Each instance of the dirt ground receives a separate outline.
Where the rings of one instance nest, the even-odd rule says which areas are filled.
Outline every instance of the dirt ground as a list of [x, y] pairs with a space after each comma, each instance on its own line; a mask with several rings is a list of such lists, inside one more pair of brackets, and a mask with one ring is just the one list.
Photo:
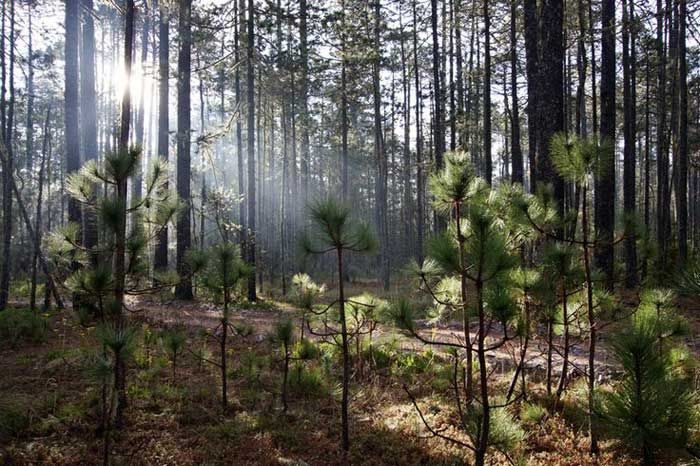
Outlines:
[[[432, 437], [418, 417], [402, 386], [409, 387], [432, 426], [454, 434], [454, 414], [439, 388], [433, 382], [436, 371], [396, 375], [391, 369], [356, 371], [352, 382], [351, 419], [351, 450], [346, 457], [339, 451], [340, 427], [338, 376], [331, 377], [328, 391], [313, 394], [302, 390], [291, 393], [288, 413], [282, 412], [280, 398], [281, 363], [277, 346], [268, 338], [274, 325], [284, 315], [299, 319], [299, 313], [291, 306], [271, 299], [264, 305], [237, 308], [232, 316], [236, 323], [250, 326], [250, 334], [231, 338], [229, 357], [232, 367], [230, 373], [231, 410], [221, 413], [218, 368], [202, 361], [191, 348], [204, 348], [212, 358], [218, 357], [217, 348], [201, 331], [215, 329], [219, 320], [219, 308], [211, 304], [145, 301], [131, 303], [131, 321], [141, 329], [141, 335], [168, 327], [186, 327], [189, 349], [180, 356], [175, 367], [159, 345], [139, 346], [127, 372], [129, 403], [126, 413], [126, 424], [114, 437], [110, 450], [112, 465], [276, 464], [319, 465], [352, 464], [468, 464], [469, 452]], [[104, 438], [97, 430], [99, 414], [99, 385], [86, 372], [85, 361], [96, 349], [94, 329], [80, 326], [71, 310], [50, 312], [50, 332], [45, 342], [0, 349], [0, 403], [16, 403], [29, 420], [13, 436], [0, 437], [0, 464], [75, 465], [100, 464]], [[638, 464], [635, 459], [614, 441], [604, 441], [601, 456], [595, 460], [588, 455], [584, 418], [575, 398], [580, 391], [573, 381], [569, 397], [558, 411], [526, 427], [526, 438], [518, 454], [530, 465]], [[414, 341], [398, 335], [393, 329], [379, 327], [376, 344], [396, 338], [402, 351], [423, 351]], [[492, 364], [507, 378], [513, 348], [501, 349]], [[534, 382], [543, 355], [535, 349], [529, 362]], [[541, 386], [533, 382], [530, 387], [531, 400], [542, 396]], [[495, 453], [490, 464], [510, 464], [511, 459]], [[449, 338], [455, 331], [447, 327], [440, 329], [440, 337]], [[699, 308], [689, 310], [694, 325], [698, 323]], [[608, 365], [606, 352], [601, 351], [601, 373]], [[688, 339], [697, 348], [697, 336]], [[584, 355], [574, 353], [575, 362]]]

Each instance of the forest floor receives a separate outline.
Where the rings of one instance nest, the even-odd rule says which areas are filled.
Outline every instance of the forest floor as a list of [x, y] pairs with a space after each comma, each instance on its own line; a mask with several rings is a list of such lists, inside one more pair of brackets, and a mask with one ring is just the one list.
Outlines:
[[[444, 365], [426, 356], [427, 363], [417, 364], [393, 354], [394, 362], [379, 368], [356, 370], [351, 389], [351, 449], [346, 459], [340, 452], [339, 393], [337, 372], [324, 377], [321, 360], [309, 362], [290, 381], [289, 412], [283, 413], [280, 401], [281, 355], [269, 335], [281, 314], [299, 318], [298, 310], [272, 297], [258, 305], [236, 308], [232, 319], [249, 329], [230, 339], [230, 376], [231, 410], [221, 414], [219, 370], [201, 359], [218, 357], [217, 348], [202, 330], [217, 328], [219, 309], [210, 304], [145, 301], [131, 303], [133, 323], [141, 328], [138, 345], [128, 371], [128, 405], [125, 426], [113, 436], [111, 465], [277, 464], [318, 465], [355, 464], [459, 464], [468, 460], [468, 452], [432, 437], [418, 417], [404, 386], [414, 395], [432, 426], [456, 437], [455, 414], [444, 394], [449, 392]], [[90, 357], [97, 349], [94, 328], [80, 326], [72, 310], [46, 312], [50, 331], [43, 342], [0, 348], [0, 456], [0, 464], [92, 465], [101, 463], [103, 439], [97, 432], [99, 421], [99, 385], [88, 373]], [[582, 384], [574, 379], [557, 411], [525, 426], [526, 439], [520, 452], [528, 465], [638, 465], [632, 453], [614, 441], [605, 439], [600, 457], [595, 460], [588, 455]], [[188, 347], [175, 366], [159, 344], [144, 337], [167, 327], [186, 327]], [[376, 346], [397, 339], [400, 352], [426, 353], [390, 328], [378, 328]], [[531, 362], [533, 375], [529, 387], [530, 402], [546, 403], [541, 383], [535, 382], [537, 366], [542, 364], [539, 353]], [[507, 387], [511, 374], [506, 361], [513, 359], [507, 346], [498, 355], [501, 367], [496, 387]], [[694, 305], [686, 309], [694, 329], [700, 328], [700, 309]], [[495, 453], [491, 464], [510, 464], [506, 457]], [[604, 349], [599, 362], [601, 369], [610, 366]], [[454, 332], [448, 326], [439, 330], [444, 338]], [[688, 341], [697, 350], [697, 337]], [[669, 464], [677, 462], [677, 458], [667, 458]]]

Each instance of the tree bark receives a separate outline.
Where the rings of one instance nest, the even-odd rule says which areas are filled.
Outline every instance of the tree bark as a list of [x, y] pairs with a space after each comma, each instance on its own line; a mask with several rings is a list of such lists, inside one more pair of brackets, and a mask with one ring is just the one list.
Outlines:
[[624, 144], [623, 199], [625, 218], [625, 258], [626, 270], [625, 285], [631, 289], [635, 287], [637, 283], [636, 271], [637, 267], [636, 238], [634, 224], [634, 219], [636, 212], [636, 103], [635, 98], [636, 80], [634, 76], [636, 70], [635, 51], [635, 35], [632, 29], [634, 25], [634, 1], [623, 0], [622, 8], [623, 12], [622, 36], [623, 48], [623, 80]]
[[[255, 82], [254, 73], [254, 19], [255, 15], [254, 6], [254, 0], [248, 0], [247, 41], [247, 135], [248, 163], [247, 170], [248, 180], [247, 213], [248, 217], [247, 224], [250, 235], [248, 245], [248, 264], [255, 269], [256, 263], [256, 197], [255, 174], [255, 91], [254, 86]], [[256, 301], [256, 280], [255, 273], [250, 273], [248, 280], [247, 296], [249, 301]]]
[[614, 283], [614, 251], [613, 240], [615, 221], [615, 159], [614, 155], [615, 131], [615, 11], [614, 0], [602, 0], [602, 18], [601, 77], [600, 92], [601, 104], [600, 135], [601, 145], [610, 145], [609, 150], [610, 154], [603, 159], [596, 178], [595, 207], [596, 244], [595, 257], [596, 263], [605, 275], [604, 284], [608, 290], [612, 290]]
[[177, 193], [183, 205], [177, 224], [177, 271], [181, 278], [176, 288], [176, 296], [180, 299], [189, 300], [193, 298], [192, 286], [186, 255], [191, 246], [191, 159], [190, 153], [191, 143], [190, 139], [191, 121], [190, 107], [191, 77], [191, 47], [192, 43], [191, 28], [191, 0], [179, 0], [179, 44], [178, 67], [178, 111], [177, 148]]
[[679, 108], [678, 155], [678, 168], [676, 198], [676, 206], [678, 222], [679, 265], [683, 268], [688, 258], [688, 193], [687, 189], [688, 183], [688, 102], [686, 37], [687, 21], [687, 0], [678, 0], [679, 16], [678, 52], [679, 60], [679, 68], [678, 72], [679, 82]]
[[443, 130], [444, 121], [440, 69], [440, 57], [438, 33], [438, 21], [437, 0], [431, 0], [431, 18], [432, 40], [432, 67], [433, 75], [434, 105], [435, 109], [433, 122], [434, 128], [433, 132], [436, 168], [441, 168], [443, 164], [443, 155], [445, 150], [444, 135], [444, 128]]
[[[160, 0], [158, 52], [159, 56], [159, 77], [158, 134], [157, 149], [159, 157], [168, 162], [169, 157], [169, 31], [170, 15], [169, 4], [164, 0]], [[168, 265], [168, 228], [166, 224], [159, 232], [155, 249], [154, 270], [165, 269]], [[168, 180], [164, 188], [168, 189]]]
[[484, 177], [487, 183], [492, 184], [493, 173], [493, 166], [491, 150], [492, 142], [492, 137], [491, 130], [492, 126], [491, 117], [491, 66], [490, 25], [489, 0], [483, 0], [484, 41], [484, 76], [483, 99], [483, 147]]
[[[98, 153], [97, 140], [97, 120], [95, 78], [95, 47], [93, 11], [93, 0], [82, 0], [83, 18], [82, 43], [80, 66], [81, 79], [80, 92], [81, 134], [85, 161], [92, 160], [97, 160]], [[96, 248], [98, 241], [98, 228], [95, 213], [86, 210], [84, 217], [83, 232], [83, 240], [86, 248]], [[93, 266], [97, 264], [98, 256], [91, 253], [90, 258]]]
[[516, 2], [512, 1], [510, 11], [510, 51], [511, 105], [511, 161], [512, 165], [511, 174], [511, 179], [513, 183], [517, 183], [524, 184], [524, 174], [523, 157], [521, 145], [520, 122], [517, 83], [517, 40], [516, 29], [517, 9]]

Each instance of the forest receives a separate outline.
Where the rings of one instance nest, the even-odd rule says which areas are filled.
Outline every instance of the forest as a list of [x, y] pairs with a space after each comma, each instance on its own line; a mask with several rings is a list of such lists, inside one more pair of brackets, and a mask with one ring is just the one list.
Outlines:
[[691, 0], [0, 0], [0, 465], [416, 465], [700, 465], [700, 1]]

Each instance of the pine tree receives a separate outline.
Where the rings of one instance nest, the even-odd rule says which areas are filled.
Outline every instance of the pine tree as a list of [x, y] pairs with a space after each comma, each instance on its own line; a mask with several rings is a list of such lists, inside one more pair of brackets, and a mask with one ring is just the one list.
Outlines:
[[343, 260], [347, 253], [355, 253], [366, 254], [371, 253], [377, 249], [377, 245], [374, 235], [366, 224], [354, 221], [351, 216], [351, 211], [349, 207], [331, 198], [327, 198], [309, 206], [309, 215], [312, 225], [309, 232], [302, 238], [302, 247], [306, 254], [324, 254], [330, 252], [336, 253], [337, 263], [338, 297], [332, 304], [337, 305], [339, 315], [340, 329], [326, 329], [322, 332], [310, 331], [323, 336], [340, 336], [343, 360], [341, 415], [342, 427], [342, 448], [345, 453], [349, 450], [349, 419], [348, 415], [350, 374], [350, 351], [349, 346], [351, 335], [347, 329], [346, 308], [346, 301], [343, 278], [345, 271]]
[[239, 248], [232, 243], [224, 242], [213, 247], [204, 255], [192, 252], [189, 258], [189, 267], [194, 271], [203, 271], [204, 275], [203, 280], [205, 287], [211, 291], [219, 302], [223, 304], [221, 320], [216, 337], [218, 341], [220, 350], [220, 361], [218, 365], [221, 373], [222, 393], [222, 409], [224, 414], [228, 409], [227, 360], [227, 349], [229, 330], [233, 330], [230, 321], [231, 304], [239, 298], [238, 287], [252, 272], [241, 257]]
[[[103, 322], [113, 326], [118, 331], [125, 331], [129, 326], [124, 310], [126, 295], [139, 295], [157, 290], [147, 284], [150, 266], [147, 254], [147, 246], [173, 217], [178, 209], [177, 198], [165, 187], [168, 174], [166, 165], [157, 158], [153, 163], [148, 173], [145, 197], [128, 206], [121, 195], [123, 189], [134, 175], [137, 161], [140, 155], [139, 148], [107, 155], [102, 162], [90, 160], [67, 180], [68, 192], [84, 212], [89, 212], [99, 220], [100, 228], [106, 232], [102, 243], [91, 248], [82, 244], [79, 224], [70, 223], [51, 234], [49, 246], [55, 256], [69, 265], [76, 262], [82, 266], [71, 273], [65, 284], [76, 294], [87, 296], [89, 300], [81, 301], [80, 313], [91, 313]], [[126, 402], [125, 361], [116, 351], [113, 367], [117, 402], [115, 409], [115, 426], [120, 427], [123, 409]], [[129, 214], [138, 221], [128, 234], [123, 227]], [[165, 286], [173, 286], [176, 281], [173, 277], [162, 276], [160, 282]], [[90, 257], [101, 257], [99, 261], [91, 263]], [[124, 267], [116, 267], [119, 262]]]
[[603, 395], [600, 411], [601, 416], [612, 434], [641, 451], [645, 464], [650, 465], [656, 464], [656, 453], [659, 449], [685, 446], [693, 419], [692, 407], [696, 401], [692, 392], [690, 381], [674, 367], [672, 353], [661, 351], [662, 341], [657, 337], [668, 326], [656, 312], [655, 307], [643, 302], [627, 328], [618, 333], [611, 339], [613, 354], [623, 371], [622, 380], [617, 383], [613, 392]]

